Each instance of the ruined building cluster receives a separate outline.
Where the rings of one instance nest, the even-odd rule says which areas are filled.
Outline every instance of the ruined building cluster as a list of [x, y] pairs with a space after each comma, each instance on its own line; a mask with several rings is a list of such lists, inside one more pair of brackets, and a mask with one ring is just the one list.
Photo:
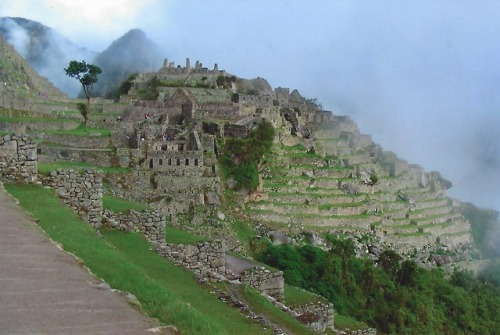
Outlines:
[[[43, 142], [37, 147], [33, 139], [27, 136], [7, 135], [0, 138], [0, 167], [3, 179], [30, 182], [37, 182], [37, 162], [75, 161], [103, 167], [123, 168], [130, 172], [105, 174], [106, 181], [114, 195], [148, 204], [153, 210], [142, 213], [131, 211], [126, 214], [113, 213], [102, 209], [103, 176], [93, 172], [55, 171], [41, 181], [56, 190], [57, 195], [83, 218], [97, 228], [103, 225], [121, 230], [142, 232], [159, 253], [185, 267], [201, 278], [221, 281], [226, 275], [225, 251], [238, 249], [237, 243], [219, 240], [186, 246], [172, 245], [165, 242], [165, 225], [179, 225], [178, 214], [192, 214], [200, 204], [214, 209], [221, 204], [224, 186], [219, 169], [218, 160], [223, 140], [230, 137], [245, 138], [260, 120], [266, 119], [276, 128], [275, 149], [278, 154], [263, 167], [261, 184], [255, 193], [248, 194], [246, 208], [255, 221], [280, 223], [290, 235], [312, 227], [332, 232], [371, 235], [403, 254], [410, 255], [414, 250], [434, 247], [450, 249], [471, 242], [470, 226], [457, 209], [460, 205], [446, 196], [446, 190], [452, 185], [436, 172], [426, 172], [417, 165], [410, 164], [385, 151], [367, 135], [361, 134], [352, 119], [323, 110], [314, 100], [303, 98], [298, 91], [279, 87], [274, 89], [262, 78], [245, 80], [219, 69], [218, 65], [208, 68], [198, 61], [192, 67], [189, 57], [183, 67], [165, 59], [163, 67], [156, 72], [139, 74], [133, 81], [131, 89], [116, 102], [93, 102], [101, 116], [89, 119], [89, 127], [112, 129], [112, 135], [82, 137], [49, 133], [41, 135]], [[254, 267], [238, 277], [279, 302], [283, 300], [283, 278], [281, 273]], [[319, 331], [333, 324], [332, 306], [327, 304], [298, 308], [296, 314], [309, 315], [310, 327]], [[38, 125], [26, 126], [16, 125], [16, 130], [34, 130]], [[359, 251], [377, 258], [376, 248]]]

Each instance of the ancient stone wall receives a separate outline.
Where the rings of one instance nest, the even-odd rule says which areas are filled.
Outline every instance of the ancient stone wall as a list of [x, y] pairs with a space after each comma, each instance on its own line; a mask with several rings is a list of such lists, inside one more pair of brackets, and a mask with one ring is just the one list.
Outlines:
[[142, 233], [151, 243], [161, 243], [165, 241], [165, 218], [160, 212], [154, 211], [147, 211], [139, 212], [132, 210], [126, 213], [115, 213], [110, 211], [104, 210], [103, 217], [103, 224], [108, 227], [123, 231], [134, 231]]
[[223, 240], [217, 240], [212, 242], [199, 242], [195, 244], [186, 245], [180, 244], [173, 244], [163, 243], [156, 246], [157, 251], [166, 258], [170, 259], [194, 273], [197, 278], [204, 280], [219, 281], [226, 279], [222, 276], [225, 272], [225, 254], [226, 248]]
[[233, 113], [237, 111], [239, 107], [232, 102], [230, 101], [215, 101], [213, 102], [205, 102], [201, 103], [198, 109], [201, 111], [207, 112], [211, 114], [219, 114], [223, 115], [229, 113]]
[[201, 145], [203, 149], [204, 152], [210, 152], [214, 153], [216, 149], [216, 144], [215, 135], [206, 134], [202, 134], [201, 139]]
[[48, 134], [44, 134], [43, 137], [44, 141], [63, 144], [65, 146], [79, 148], [90, 148], [94, 149], [99, 148], [107, 148], [111, 146], [111, 137], [101, 136], [97, 135], [91, 136], [80, 136], [64, 135]]
[[337, 331], [336, 334], [341, 335], [375, 335], [377, 334], [377, 330], [373, 328], [366, 328], [368, 329], [364, 329], [352, 330], [353, 331], [346, 329], [348, 330]]
[[148, 159], [149, 168], [155, 171], [164, 171], [173, 166], [192, 167], [196, 167], [201, 168], [204, 166], [203, 161], [203, 151], [156, 151], [148, 153], [149, 161]]
[[37, 131], [58, 130], [68, 130], [76, 128], [80, 123], [79, 121], [57, 122], [49, 122], [38, 121], [40, 122], [30, 121], [27, 120], [22, 122], [0, 122], [0, 131], [6, 131], [18, 134], [23, 134], [27, 132]]
[[267, 107], [272, 107], [274, 98], [273, 96], [267, 95], [262, 96], [260, 95], [254, 95], [238, 94], [238, 102], [241, 104], [249, 104], [258, 107], [262, 108]]
[[253, 267], [250, 269], [245, 271], [243, 275], [240, 279], [242, 283], [250, 285], [262, 293], [270, 296], [276, 299], [277, 301], [282, 302], [284, 301], [284, 282], [283, 273], [280, 271], [273, 272], [264, 268], [260, 267]]
[[225, 124], [224, 127], [224, 137], [231, 137], [246, 138], [248, 135], [248, 130], [246, 126], [233, 124]]
[[61, 199], [63, 203], [71, 208], [84, 220], [88, 222], [93, 226], [97, 228], [101, 227], [101, 219], [103, 210], [102, 199], [102, 177], [100, 173], [95, 171], [89, 170], [80, 173], [71, 169], [65, 170], [52, 171], [49, 176], [44, 178], [42, 183], [55, 189], [57, 196]]
[[327, 328], [334, 327], [334, 311], [333, 304], [327, 303], [318, 302], [304, 305], [290, 306], [291, 310], [297, 314], [296, 318], [303, 323], [309, 328], [319, 332], [323, 332]]
[[[58, 161], [64, 161], [85, 162], [95, 166], [104, 167], [110, 167], [118, 164], [121, 161], [117, 160], [115, 165], [115, 158], [119, 157], [110, 149], [96, 150], [90, 150], [75, 148], [65, 148], [47, 147], [43, 146], [38, 148], [38, 161], [45, 163], [54, 163]], [[126, 165], [122, 167], [128, 167]]]
[[203, 103], [198, 111], [201, 115], [202, 118], [209, 118], [230, 119], [234, 119], [240, 116], [240, 108], [232, 102], [230, 106], [229, 103], [225, 104], [215, 103]]
[[0, 178], [5, 181], [12, 181], [28, 183], [37, 181], [37, 150], [35, 142], [31, 137], [24, 135], [16, 135], [5, 135], [0, 138]]

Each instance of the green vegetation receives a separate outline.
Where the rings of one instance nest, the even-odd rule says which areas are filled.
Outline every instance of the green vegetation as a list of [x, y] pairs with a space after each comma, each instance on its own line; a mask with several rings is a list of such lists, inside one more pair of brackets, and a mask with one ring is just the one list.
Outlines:
[[84, 136], [88, 136], [92, 134], [96, 135], [100, 135], [102, 137], [107, 137], [111, 136], [112, 132], [112, 131], [108, 129], [94, 128], [86, 128], [85, 125], [81, 125], [77, 127], [77, 128], [69, 130], [46, 130], [45, 132], [49, 134], [61, 135]]
[[77, 106], [81, 114], [84, 118], [84, 127], [86, 130], [86, 127], [90, 110], [90, 102], [91, 94], [93, 86], [98, 80], [97, 76], [102, 72], [101, 68], [95, 65], [86, 63], [85, 61], [80, 61], [82, 62], [72, 60], [69, 64], [67, 68], [64, 69], [67, 75], [78, 80], [81, 84], [85, 95], [87, 99], [87, 103], [85, 107], [79, 104]]
[[51, 171], [55, 171], [59, 169], [73, 169], [77, 171], [80, 171], [88, 169], [97, 170], [102, 171], [106, 173], [125, 173], [131, 171], [127, 168], [115, 167], [96, 167], [90, 163], [84, 162], [59, 161], [55, 163], [38, 163], [38, 173], [44, 175], [48, 175]]
[[313, 331], [308, 329], [305, 325], [301, 323], [288, 314], [282, 311], [275, 306], [253, 288], [249, 286], [244, 286], [240, 285], [239, 290], [251, 309], [254, 313], [265, 315], [268, 320], [272, 322], [278, 323], [294, 334], [309, 335], [313, 335], [318, 334]]
[[239, 218], [235, 218], [230, 222], [233, 228], [239, 241], [243, 247], [248, 248], [250, 247], [250, 245], [255, 238], [256, 234], [253, 226], [250, 222], [243, 220]]
[[500, 240], [500, 225], [499, 214], [497, 211], [478, 208], [472, 204], [464, 204], [463, 215], [471, 222], [471, 231], [475, 245], [486, 257], [500, 257], [500, 243], [497, 242]]
[[159, 79], [155, 76], [154, 77], [147, 81], [144, 86], [140, 87], [136, 92], [139, 98], [143, 100], [155, 100], [157, 99], [159, 94], [158, 89], [160, 85], [160, 83]]
[[130, 210], [134, 210], [140, 212], [148, 209], [148, 207], [137, 202], [122, 198], [110, 195], [103, 194], [103, 207], [108, 210], [115, 212], [126, 212]]
[[165, 228], [165, 239], [167, 243], [178, 244], [193, 244], [197, 242], [202, 242], [207, 240], [205, 237], [190, 233], [184, 230], [168, 225]]
[[[269, 243], [260, 247], [257, 259], [283, 271], [286, 282], [290, 285], [301, 287], [321, 295], [333, 303], [337, 313], [354, 318], [376, 328], [381, 334], [496, 334], [500, 328], [500, 288], [482, 280], [475, 279], [470, 273], [455, 271], [449, 280], [441, 269], [425, 270], [412, 261], [404, 261], [392, 250], [383, 251], [377, 263], [355, 258], [354, 243], [350, 240], [327, 235], [330, 246], [326, 251], [308, 244], [298, 247], [287, 245], [275, 246]], [[493, 268], [490, 276], [494, 276], [498, 273]]]
[[209, 289], [199, 285], [190, 273], [176, 266], [150, 249], [150, 245], [138, 234], [113, 231], [103, 231], [103, 237], [98, 236], [93, 228], [79, 219], [70, 209], [63, 207], [55, 196], [54, 191], [38, 185], [21, 185], [7, 184], [6, 189], [20, 201], [22, 207], [37, 217], [39, 226], [54, 240], [62, 245], [64, 249], [78, 256], [91, 271], [104, 280], [113, 288], [134, 294], [141, 304], [144, 312], [166, 324], [175, 324], [183, 334], [211, 334], [215, 335], [232, 334], [246, 334], [271, 333], [263, 331], [260, 326], [247, 319], [236, 310], [230, 307], [209, 293]]
[[230, 76], [219, 75], [216, 79], [216, 85], [225, 89], [231, 88], [232, 84], [237, 81], [235, 76], [228, 77]]
[[305, 99], [307, 104], [312, 106], [320, 110], [324, 109], [323, 108], [322, 104], [319, 102], [317, 98], [308, 98], [310, 99]]
[[50, 122], [57, 123], [70, 122], [74, 122], [74, 120], [72, 119], [45, 117], [39, 117], [27, 116], [25, 117], [21, 115], [19, 116], [6, 116], [0, 115], [0, 122]]
[[271, 123], [266, 120], [261, 120], [257, 125], [257, 127], [251, 130], [248, 138], [229, 138], [225, 141], [223, 151], [220, 157], [220, 161], [222, 173], [226, 179], [233, 178], [236, 182], [236, 188], [248, 188], [252, 190], [257, 188], [259, 181], [259, 170], [258, 165], [265, 154], [270, 152], [274, 138], [274, 129]]
[[128, 94], [129, 90], [132, 88], [134, 79], [138, 76], [138, 72], [134, 72], [129, 75], [126, 80], [121, 83], [118, 87], [118, 88], [113, 91], [109, 93], [105, 96], [107, 99], [112, 99], [116, 101], [118, 100], [121, 95], [125, 95]]
[[347, 316], [336, 314], [335, 317], [335, 328], [340, 330], [349, 329], [351, 330], [356, 329], [365, 329], [369, 327], [364, 323], [356, 320]]
[[285, 294], [285, 303], [287, 306], [298, 305], [302, 305], [319, 302], [326, 302], [326, 299], [318, 295], [297, 287], [285, 284], [284, 292]]

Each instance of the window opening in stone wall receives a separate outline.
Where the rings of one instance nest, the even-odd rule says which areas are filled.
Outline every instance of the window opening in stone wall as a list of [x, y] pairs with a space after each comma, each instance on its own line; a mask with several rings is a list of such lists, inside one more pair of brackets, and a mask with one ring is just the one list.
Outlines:
[[189, 158], [186, 158], [185, 161], [185, 165], [188, 166], [189, 166]]
[[172, 159], [168, 159], [168, 165], [172, 165]]
[[198, 166], [199, 162], [198, 164], [198, 159], [195, 159], [194, 162], [194, 166]]
[[180, 166], [180, 159], [177, 159], [177, 166]]
[[153, 167], [153, 159], [150, 159], [149, 166], [152, 170]]
[[215, 165], [212, 165], [212, 171], [215, 175], [216, 172]]
[[159, 159], [159, 165], [163, 165], [163, 163], [162, 159]]

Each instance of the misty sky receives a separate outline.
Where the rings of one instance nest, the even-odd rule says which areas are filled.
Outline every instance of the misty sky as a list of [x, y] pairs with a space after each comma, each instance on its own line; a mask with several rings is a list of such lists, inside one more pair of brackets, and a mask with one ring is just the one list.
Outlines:
[[244, 78], [265, 77], [272, 86], [297, 88], [303, 96], [318, 99], [326, 109], [338, 115], [350, 115], [358, 124], [362, 132], [372, 135], [374, 141], [411, 163], [419, 163], [426, 171], [437, 170], [455, 185], [449, 192], [451, 196], [489, 208], [500, 210], [500, 1], [404, 1], [400, 0], [388, 1], [268, 1], [225, 1], [111, 0], [101, 1], [39, 0], [1, 0], [0, 16], [19, 16], [38, 21], [56, 30], [74, 42], [95, 51], [103, 51], [109, 44], [132, 28], [140, 28], [163, 48], [166, 58], [182, 65], [189, 56], [192, 64], [199, 59], [207, 68], [218, 62], [219, 68]]

